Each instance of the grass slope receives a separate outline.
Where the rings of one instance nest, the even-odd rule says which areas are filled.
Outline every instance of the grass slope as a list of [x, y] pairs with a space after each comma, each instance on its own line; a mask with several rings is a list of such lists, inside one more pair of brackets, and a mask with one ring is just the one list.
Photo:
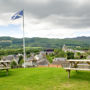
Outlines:
[[12, 69], [9, 71], [9, 75], [7, 76], [6, 77], [6, 72], [4, 71], [0, 71], [0, 90], [90, 90], [90, 72], [84, 71], [77, 71], [79, 72], [72, 71], [71, 74], [71, 78], [69, 79], [67, 78], [68, 74], [64, 69], [58, 68], [27, 68], [25, 69]]

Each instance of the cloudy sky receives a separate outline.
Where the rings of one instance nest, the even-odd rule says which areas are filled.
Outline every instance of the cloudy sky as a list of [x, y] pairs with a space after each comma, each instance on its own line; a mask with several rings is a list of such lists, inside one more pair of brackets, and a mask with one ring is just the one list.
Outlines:
[[22, 36], [22, 28], [21, 30], [22, 24], [22, 18], [17, 20], [12, 21], [11, 18], [16, 12], [21, 10], [24, 9], [25, 17], [25, 37], [40, 37], [45, 38], [43, 37], [50, 38], [68, 38], [80, 36], [90, 36], [90, 0], [0, 0], [0, 36], [9, 36], [21, 38]]

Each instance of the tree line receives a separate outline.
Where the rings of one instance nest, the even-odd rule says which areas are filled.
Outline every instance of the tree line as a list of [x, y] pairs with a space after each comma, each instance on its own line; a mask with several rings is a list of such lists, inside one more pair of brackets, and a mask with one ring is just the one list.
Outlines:
[[[71, 48], [77, 49], [90, 49], [90, 37], [79, 37], [77, 38], [73, 38], [59, 39], [55, 39], [41, 38], [25, 38], [26, 40], [25, 39], [26, 43], [26, 47], [38, 47], [53, 48], [63, 48], [61, 47], [65, 44]], [[0, 37], [0, 49], [19, 49], [23, 48], [23, 40], [18, 38], [6, 37]], [[78, 48], [77, 47], [77, 46], [81, 46]]]

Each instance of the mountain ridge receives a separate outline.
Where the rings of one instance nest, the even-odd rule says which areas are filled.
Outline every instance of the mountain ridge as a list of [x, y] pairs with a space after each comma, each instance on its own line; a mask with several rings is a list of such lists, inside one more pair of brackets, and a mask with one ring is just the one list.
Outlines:
[[[90, 48], [90, 37], [81, 36], [83, 37], [69, 38], [62, 39], [48, 38], [41, 38], [37, 37], [31, 38], [26, 37], [25, 39], [26, 43], [26, 47], [39, 47], [54, 48], [60, 48], [65, 44], [68, 46], [72, 47], [79, 46], [83, 47], [84, 48]], [[22, 46], [23, 41], [22, 38], [17, 38], [6, 36], [2, 36], [4, 37], [0, 37], [0, 48], [22, 48], [23, 44]]]

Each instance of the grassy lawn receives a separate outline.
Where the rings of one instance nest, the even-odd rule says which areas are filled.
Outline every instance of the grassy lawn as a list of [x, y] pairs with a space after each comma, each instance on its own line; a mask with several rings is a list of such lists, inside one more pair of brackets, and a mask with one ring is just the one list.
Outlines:
[[0, 90], [90, 90], [90, 72], [88, 71], [80, 71], [76, 72], [74, 71], [71, 72], [71, 77], [72, 78], [68, 79], [68, 74], [64, 69], [60, 68], [26, 68], [24, 69], [12, 69], [9, 71], [9, 75], [7, 76], [5, 71], [0, 71]]

